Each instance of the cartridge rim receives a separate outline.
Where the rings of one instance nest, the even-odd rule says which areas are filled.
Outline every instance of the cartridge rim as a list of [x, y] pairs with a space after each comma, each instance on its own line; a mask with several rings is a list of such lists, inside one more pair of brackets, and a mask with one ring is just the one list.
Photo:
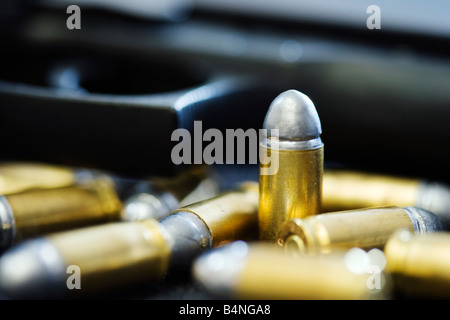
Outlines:
[[306, 251], [306, 247], [304, 242], [301, 238], [301, 237], [295, 234], [287, 237], [284, 243], [285, 252], [290, 255], [295, 256]]
[[[318, 247], [313, 236], [313, 234], [310, 229], [311, 226], [307, 223], [308, 218], [304, 219], [298, 218], [291, 218], [282, 224], [279, 232], [277, 241], [279, 245], [284, 247], [286, 252], [292, 255], [301, 254], [308, 252], [314, 252]], [[325, 250], [326, 245], [322, 246], [318, 246]], [[324, 239], [324, 244], [327, 244], [327, 239]]]

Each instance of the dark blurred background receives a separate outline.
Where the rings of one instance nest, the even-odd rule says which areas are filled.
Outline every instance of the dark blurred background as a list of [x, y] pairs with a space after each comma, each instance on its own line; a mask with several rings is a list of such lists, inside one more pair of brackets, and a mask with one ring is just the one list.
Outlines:
[[[136, 176], [159, 174], [170, 175], [177, 170], [170, 159], [170, 152], [174, 144], [169, 137], [175, 128], [192, 129], [193, 120], [203, 120], [203, 128], [260, 128], [270, 102], [282, 91], [294, 88], [308, 95], [316, 105], [322, 124], [327, 166], [341, 166], [446, 181], [450, 179], [448, 144], [450, 140], [450, 67], [449, 63], [450, 5], [447, 1], [378, 1], [380, 29], [369, 29], [368, 22], [373, 18], [369, 1], [301, 1], [297, 0], [195, 1], [168, 0], [164, 1], [2, 1], [0, 12], [1, 59], [0, 64], [0, 130], [4, 138], [1, 158], [36, 160], [96, 167]], [[69, 29], [66, 24], [71, 14], [65, 10], [75, 3], [81, 10], [80, 29]], [[230, 171], [255, 175], [254, 166], [224, 167], [230, 177]]]

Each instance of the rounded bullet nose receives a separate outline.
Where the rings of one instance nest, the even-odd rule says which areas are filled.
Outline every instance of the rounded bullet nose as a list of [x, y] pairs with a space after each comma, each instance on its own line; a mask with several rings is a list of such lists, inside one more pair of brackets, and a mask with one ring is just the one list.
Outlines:
[[192, 270], [194, 279], [211, 292], [223, 295], [229, 294], [234, 286], [237, 280], [239, 272], [243, 269], [248, 251], [248, 245], [242, 241], [237, 241], [223, 247], [211, 251], [202, 255], [194, 262]]
[[[298, 140], [303, 141], [318, 138], [322, 133], [321, 123], [316, 109], [313, 103], [308, 96], [296, 90], [291, 89], [282, 93], [274, 99], [270, 106], [265, 118], [263, 128], [269, 130], [279, 129], [279, 140]], [[268, 133], [270, 136], [270, 131]]]
[[58, 296], [57, 292], [63, 291], [65, 283], [66, 274], [60, 259], [57, 253], [51, 244], [44, 240], [39, 239], [34, 241], [26, 241], [19, 245], [10, 249], [3, 254], [0, 260], [0, 295], [10, 299], [40, 299], [53, 298]]
[[450, 186], [442, 183], [436, 182], [423, 182], [420, 188], [416, 206], [427, 210], [431, 212], [439, 217], [446, 228], [450, 230]]
[[122, 212], [122, 220], [129, 221], [136, 221], [153, 218], [154, 219], [158, 219], [168, 214], [172, 210], [166, 204], [152, 194], [143, 193], [134, 195], [125, 201]]

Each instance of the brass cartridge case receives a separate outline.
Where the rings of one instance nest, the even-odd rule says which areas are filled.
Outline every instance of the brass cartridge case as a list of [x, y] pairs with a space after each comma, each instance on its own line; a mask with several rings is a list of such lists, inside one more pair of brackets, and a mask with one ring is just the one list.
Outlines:
[[443, 229], [442, 223], [435, 215], [422, 209], [413, 207], [375, 207], [320, 214], [302, 219], [295, 218], [287, 221], [282, 225], [278, 237], [278, 243], [293, 254], [307, 252], [314, 253], [318, 252], [325, 253], [329, 252], [334, 248], [344, 248], [359, 247], [366, 250], [374, 248], [382, 249], [392, 234], [399, 229], [405, 229], [419, 233], [429, 232]]
[[[169, 268], [179, 271], [188, 270], [194, 258], [203, 251], [235, 239], [256, 239], [258, 199], [259, 195], [257, 182], [243, 183], [240, 188], [222, 194], [214, 198], [193, 204], [173, 212], [159, 221], [152, 219], [136, 221], [122, 221], [51, 234], [35, 239], [31, 239], [9, 249], [0, 259], [0, 291], [5, 292], [8, 296], [21, 298], [30, 296], [45, 289], [43, 296], [61, 297], [66, 295], [68, 290], [65, 286], [66, 268], [72, 265], [78, 266], [81, 274], [81, 289], [79, 294], [101, 292], [111, 288], [159, 279], [169, 272]], [[27, 268], [16, 268], [25, 263]]]
[[203, 221], [208, 228], [211, 235], [212, 246], [218, 246], [230, 241], [237, 240], [248, 240], [257, 238], [257, 220], [259, 196], [259, 192], [258, 183], [252, 182], [244, 182], [240, 187], [235, 190], [223, 193], [213, 198], [198, 202], [173, 211], [171, 215], [176, 213], [187, 212], [194, 214]]
[[39, 189], [56, 188], [70, 186], [76, 183], [77, 179], [75, 171], [69, 167], [49, 165], [44, 163], [26, 162], [0, 162], [0, 194], [4, 195], [21, 192], [26, 190]]
[[397, 231], [388, 241], [384, 250], [386, 258], [386, 271], [391, 273], [395, 292], [401, 296], [408, 298], [445, 299], [450, 299], [450, 234], [446, 232], [436, 232], [419, 235], [414, 234], [407, 230], [401, 230]]
[[[263, 128], [267, 130], [277, 130], [278, 134], [272, 132], [268, 133], [260, 143], [260, 173], [259, 177], [260, 199], [258, 218], [260, 239], [265, 241], [276, 242], [278, 233], [282, 223], [291, 218], [302, 218], [307, 216], [319, 214], [321, 211], [324, 152], [324, 145], [320, 137], [322, 131], [319, 117], [312, 101], [305, 95], [295, 90], [288, 90], [277, 97], [272, 103], [266, 115]], [[267, 170], [269, 166], [277, 165], [277, 170]]]
[[111, 180], [105, 177], [93, 179], [88, 182], [75, 185], [53, 189], [36, 189], [4, 196], [0, 196], [0, 219], [2, 226], [2, 247], [6, 248], [22, 240], [48, 233], [66, 230], [90, 225], [119, 220], [120, 216], [121, 204]]
[[50, 235], [46, 238], [58, 252], [65, 266], [74, 265], [78, 266], [80, 271], [81, 289], [79, 293], [86, 294], [105, 292], [110, 289], [133, 285], [150, 281], [157, 281], [162, 279], [166, 273], [168, 267], [170, 254], [170, 241], [162, 226], [154, 220], [149, 219], [137, 222], [110, 223], [101, 226], [89, 227]]
[[[321, 210], [323, 161], [324, 156], [323, 147], [313, 150], [303, 150], [299, 151], [289, 150], [271, 150], [272, 156], [279, 157], [280, 166], [277, 173], [273, 175], [264, 175], [260, 176], [260, 193], [259, 226], [262, 239], [274, 240], [281, 226], [285, 221], [295, 217], [302, 218], [307, 216], [319, 214]], [[263, 154], [268, 151], [263, 150]]]
[[450, 186], [438, 181], [428, 181], [410, 177], [400, 177], [349, 170], [329, 169], [325, 169], [323, 177], [322, 212], [330, 212], [378, 206], [397, 206], [402, 207], [413, 206], [422, 208], [436, 214], [448, 229], [450, 225]]
[[[355, 272], [354, 264], [362, 263], [361, 259], [347, 259], [346, 253], [342, 252], [325, 255], [302, 255], [295, 257], [286, 254], [282, 249], [271, 243], [246, 243], [239, 241], [212, 251], [201, 256], [194, 262], [193, 271], [194, 277], [207, 289], [221, 297], [236, 299], [278, 300], [347, 300], [384, 299], [389, 296], [390, 291], [389, 280], [379, 268], [375, 272]], [[371, 282], [378, 276], [377, 282]]]

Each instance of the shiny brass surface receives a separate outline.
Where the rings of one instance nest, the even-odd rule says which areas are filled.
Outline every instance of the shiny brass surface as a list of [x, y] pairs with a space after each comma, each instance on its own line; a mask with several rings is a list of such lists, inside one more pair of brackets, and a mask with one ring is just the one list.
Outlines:
[[4, 195], [21, 192], [26, 190], [54, 188], [70, 186], [76, 182], [76, 177], [74, 171], [68, 167], [49, 165], [44, 163], [26, 162], [0, 162], [0, 194]]
[[382, 249], [391, 235], [397, 230], [403, 228], [410, 230], [414, 232], [414, 225], [406, 211], [402, 208], [396, 207], [377, 207], [343, 211], [328, 213], [307, 217], [303, 219], [294, 218], [285, 222], [280, 229], [278, 240], [279, 245], [283, 246], [292, 253], [315, 252], [320, 252], [324, 253], [329, 252], [334, 248], [344, 248], [359, 247], [365, 249], [377, 248]]
[[334, 170], [328, 169], [324, 171], [323, 180], [322, 212], [329, 212], [377, 206], [415, 206], [418, 197], [420, 181], [417, 179], [387, 176], [347, 170]]
[[352, 272], [343, 252], [326, 255], [301, 255], [294, 257], [285, 254], [281, 248], [263, 246], [259, 244], [253, 244], [249, 249], [247, 258], [233, 290], [237, 298], [246, 299], [295, 300], [299, 299], [316, 300], [352, 300], [383, 299], [387, 297], [390, 289], [382, 272], [376, 275], [380, 277], [380, 287], [370, 288], [371, 278], [375, 274], [365, 273], [359, 274]]
[[258, 183], [252, 182], [241, 183], [239, 188], [219, 195], [213, 198], [195, 203], [173, 211], [172, 213], [183, 211], [193, 213], [203, 220], [208, 227], [212, 237], [213, 246], [218, 246], [226, 242], [234, 240], [248, 240], [257, 238], [257, 219], [259, 194]]
[[79, 266], [81, 285], [80, 294], [97, 292], [126, 285], [131, 285], [148, 281], [160, 280], [165, 274], [168, 268], [170, 251], [169, 243], [161, 226], [154, 220], [149, 219], [137, 222], [122, 222], [110, 223], [99, 226], [93, 226], [54, 234], [47, 237], [59, 252], [67, 266], [74, 265]]
[[[269, 241], [276, 242], [278, 233], [281, 226], [286, 220], [293, 218], [303, 218], [307, 216], [315, 215], [321, 213], [323, 167], [324, 155], [324, 147], [311, 150], [279, 150], [273, 149], [267, 150], [267, 147], [260, 145], [261, 151], [263, 157], [267, 154], [273, 158], [278, 156], [279, 162], [278, 172], [272, 175], [260, 175], [260, 200], [258, 218], [259, 225], [260, 239]], [[261, 167], [266, 166], [262, 163]]]
[[5, 197], [12, 211], [14, 217], [15, 233], [15, 241], [20, 241], [24, 239], [48, 233], [71, 229], [90, 225], [112, 221], [119, 220], [120, 216], [121, 203], [117, 195], [112, 181], [105, 177], [101, 177], [88, 182], [66, 187], [51, 189], [38, 189], [20, 193], [8, 195]]
[[411, 298], [421, 298], [450, 299], [450, 234], [446, 232], [436, 232], [420, 235], [416, 235], [406, 230], [399, 230], [390, 238], [385, 247], [386, 263], [386, 270], [391, 273], [396, 292], [404, 297]]

